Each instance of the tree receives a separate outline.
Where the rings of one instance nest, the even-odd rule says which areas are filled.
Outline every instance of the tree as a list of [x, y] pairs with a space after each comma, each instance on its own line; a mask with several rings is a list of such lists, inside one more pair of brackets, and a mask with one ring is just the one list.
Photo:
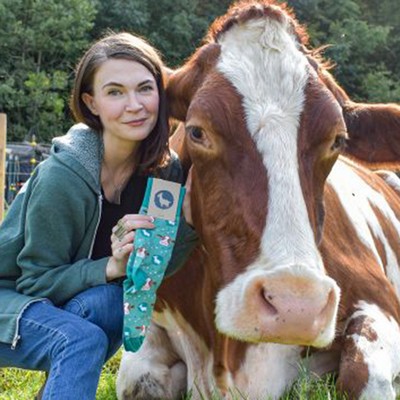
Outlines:
[[109, 29], [116, 31], [127, 30], [145, 37], [162, 53], [167, 64], [171, 67], [175, 67], [181, 64], [197, 47], [206, 33], [209, 25], [215, 17], [224, 13], [232, 0], [223, 0], [219, 1], [205, 0], [115, 0], [111, 2], [107, 0], [100, 0], [94, 33], [94, 39]]
[[67, 2], [59, 0], [1, 0], [0, 7], [0, 69], [0, 111], [8, 114], [10, 140], [23, 140], [30, 133], [35, 133], [38, 141], [49, 141], [52, 137], [61, 133], [71, 124], [67, 112], [67, 105], [70, 75], [76, 61], [88, 43], [88, 32], [92, 29], [95, 12], [94, 2], [88, 0], [71, 0]]
[[[38, 140], [48, 141], [54, 136], [64, 133], [71, 124], [67, 103], [75, 64], [91, 41], [97, 39], [109, 30], [134, 32], [147, 38], [162, 54], [167, 65], [174, 67], [181, 65], [200, 44], [211, 22], [218, 16], [223, 14], [234, 0], [70, 0], [0, 0], [0, 111], [8, 114], [10, 140], [22, 140], [30, 133], [36, 133]], [[324, 55], [336, 65], [332, 72], [353, 99], [367, 101], [400, 101], [400, 64], [397, 57], [400, 52], [400, 2], [386, 0], [288, 0], [289, 5], [293, 7], [300, 22], [306, 24], [313, 47], [329, 45]]]
[[[400, 8], [397, 4], [397, 11], [393, 13], [393, 2], [386, 0], [335, 0], [293, 0], [288, 2], [295, 10], [300, 22], [306, 24], [311, 38], [311, 44], [315, 47], [326, 45], [330, 46], [325, 52], [325, 56], [332, 61], [335, 66], [333, 73], [340, 83], [353, 99], [367, 101], [399, 101], [400, 68], [398, 68], [397, 63], [390, 62], [394, 55], [390, 52], [391, 43], [397, 43], [399, 47], [398, 34], [394, 40], [392, 33], [399, 27]], [[389, 19], [390, 9], [393, 14]], [[391, 19], [392, 25], [388, 23]]]

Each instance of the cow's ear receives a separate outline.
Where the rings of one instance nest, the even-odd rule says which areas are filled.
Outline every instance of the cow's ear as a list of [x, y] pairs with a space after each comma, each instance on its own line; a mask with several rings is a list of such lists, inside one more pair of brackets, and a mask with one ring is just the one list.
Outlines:
[[336, 81], [330, 72], [316, 61], [314, 60], [316, 64], [316, 70], [319, 76], [326, 86], [331, 92], [334, 96], [342, 108], [348, 103], [351, 102], [350, 98], [345, 91]]
[[175, 71], [171, 76], [170, 74], [167, 84], [167, 94], [169, 115], [174, 118], [180, 121], [185, 121], [187, 111], [192, 95], [191, 89], [187, 83], [188, 74], [183, 71], [184, 67], [183, 69]]
[[220, 48], [218, 44], [214, 43], [200, 47], [188, 61], [180, 68], [170, 74], [167, 84], [167, 92], [170, 115], [183, 122], [186, 118], [187, 110], [195, 93], [201, 85], [206, 75], [215, 65], [220, 52]]
[[169, 80], [172, 75], [173, 75], [174, 71], [174, 70], [166, 66], [163, 66], [162, 69], [162, 74], [164, 85], [167, 86]]
[[346, 154], [356, 158], [374, 168], [383, 168], [400, 169], [400, 106], [396, 104], [363, 104], [351, 102], [347, 102], [342, 107], [349, 137]]
[[396, 104], [366, 104], [353, 102], [344, 90], [327, 70], [319, 64], [317, 70], [319, 76], [326, 86], [334, 96], [342, 108], [343, 117], [344, 117], [348, 133], [349, 140], [345, 152], [346, 155], [353, 157], [370, 167], [374, 168], [383, 168], [400, 169], [400, 105]]

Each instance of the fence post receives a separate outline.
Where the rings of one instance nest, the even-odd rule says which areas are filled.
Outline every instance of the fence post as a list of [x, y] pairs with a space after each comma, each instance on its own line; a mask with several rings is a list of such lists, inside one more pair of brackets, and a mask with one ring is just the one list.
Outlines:
[[6, 161], [6, 148], [7, 126], [7, 117], [5, 113], [0, 113], [0, 224], [4, 218], [5, 200], [5, 189], [6, 167], [5, 163]]

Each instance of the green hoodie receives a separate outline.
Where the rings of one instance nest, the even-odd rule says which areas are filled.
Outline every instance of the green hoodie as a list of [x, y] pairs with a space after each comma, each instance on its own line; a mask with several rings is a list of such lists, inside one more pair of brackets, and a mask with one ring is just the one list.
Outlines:
[[[24, 309], [33, 302], [45, 298], [49, 299], [58, 307], [80, 292], [94, 286], [106, 283], [105, 269], [108, 261], [108, 257], [94, 261], [90, 259], [95, 236], [101, 215], [102, 199], [100, 180], [100, 172], [103, 150], [102, 137], [83, 124], [79, 124], [72, 127], [66, 135], [53, 140], [51, 156], [39, 165], [13, 202], [0, 228], [0, 342], [11, 343], [15, 347], [19, 338], [19, 328], [18, 323]], [[169, 275], [182, 266], [186, 258], [197, 242], [197, 235], [183, 220], [178, 230], [178, 239], [166, 274]], [[183, 176], [179, 161], [174, 154], [168, 166], [158, 171], [157, 177], [182, 183]]]

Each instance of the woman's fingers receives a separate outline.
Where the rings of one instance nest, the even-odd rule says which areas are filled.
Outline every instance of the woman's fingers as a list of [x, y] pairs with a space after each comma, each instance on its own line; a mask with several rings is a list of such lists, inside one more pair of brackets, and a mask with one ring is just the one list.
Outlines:
[[133, 214], [128, 214], [119, 220], [117, 224], [113, 227], [111, 237], [111, 247], [113, 256], [118, 260], [124, 260], [132, 252], [134, 247], [133, 243], [136, 229], [152, 229], [155, 227], [153, 217], [145, 215]]
[[122, 239], [127, 233], [133, 230], [141, 228], [150, 229], [154, 228], [154, 218], [150, 216], [145, 215], [133, 214], [128, 214], [119, 220], [117, 224], [113, 227], [112, 232], [118, 239]]
[[128, 243], [126, 244], [118, 246], [120, 247], [115, 247], [112, 254], [114, 258], [116, 258], [118, 261], [126, 259], [133, 250], [134, 246], [133, 247], [133, 243]]
[[134, 240], [135, 232], [133, 231], [126, 233], [125, 236], [121, 238], [121, 239], [114, 234], [111, 235], [111, 247], [113, 248], [120, 247], [128, 243], [132, 243]]
[[115, 239], [115, 235], [113, 233], [112, 237], [111, 241], [112, 241], [111, 245], [112, 253], [115, 258], [119, 260], [123, 260], [125, 258], [132, 252], [134, 247], [133, 243], [134, 237], [134, 233], [133, 231], [126, 234], [123, 239]]

